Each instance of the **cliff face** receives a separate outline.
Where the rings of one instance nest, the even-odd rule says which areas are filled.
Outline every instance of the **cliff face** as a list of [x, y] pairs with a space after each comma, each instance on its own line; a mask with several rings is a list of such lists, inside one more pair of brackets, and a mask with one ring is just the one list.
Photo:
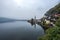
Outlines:
[[56, 13], [60, 13], [60, 2], [59, 4], [52, 8], [44, 14], [47, 16], [49, 16]]

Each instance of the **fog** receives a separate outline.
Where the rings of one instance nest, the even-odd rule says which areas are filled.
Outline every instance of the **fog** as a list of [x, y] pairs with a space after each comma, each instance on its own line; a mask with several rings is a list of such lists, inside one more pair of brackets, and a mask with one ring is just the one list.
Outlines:
[[35, 15], [37, 18], [41, 18], [46, 12], [47, 11], [51, 8], [58, 4], [59, 0], [0, 0], [0, 17], [12, 18], [17, 19], [27, 19], [34, 18]]

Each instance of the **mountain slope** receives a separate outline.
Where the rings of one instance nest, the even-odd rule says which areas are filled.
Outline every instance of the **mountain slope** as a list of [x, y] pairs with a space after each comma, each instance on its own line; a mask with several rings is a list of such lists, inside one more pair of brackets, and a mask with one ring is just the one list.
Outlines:
[[48, 16], [49, 16], [56, 13], [60, 13], [60, 2], [59, 4], [47, 11], [45, 15]]

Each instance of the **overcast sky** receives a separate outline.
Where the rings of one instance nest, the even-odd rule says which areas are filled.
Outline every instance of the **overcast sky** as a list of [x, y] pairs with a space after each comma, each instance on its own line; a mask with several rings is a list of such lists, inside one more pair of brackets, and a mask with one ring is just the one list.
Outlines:
[[59, 0], [0, 0], [0, 17], [4, 17], [18, 19], [29, 19], [34, 17], [35, 15], [37, 18], [41, 18], [47, 10], [48, 10], [58, 4]]

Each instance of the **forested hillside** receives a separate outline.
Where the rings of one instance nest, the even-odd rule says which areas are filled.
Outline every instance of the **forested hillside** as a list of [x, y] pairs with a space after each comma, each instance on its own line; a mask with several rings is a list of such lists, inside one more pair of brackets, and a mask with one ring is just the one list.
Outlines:
[[52, 8], [48, 11], [47, 11], [45, 15], [48, 16], [50, 16], [51, 15], [59, 12], [60, 14], [60, 2], [59, 4]]
[[[45, 31], [45, 35], [39, 38], [39, 40], [60, 40], [60, 3], [48, 11], [45, 15], [48, 17], [50, 17], [50, 18], [48, 21], [51, 23], [48, 24], [53, 23], [53, 21], [55, 21], [54, 26], [52, 27], [49, 26], [49, 25], [45, 23], [44, 25], [48, 25], [48, 27], [49, 27], [51, 28], [49, 28]], [[54, 14], [54, 16], [53, 18], [50, 16], [52, 15], [53, 16], [52, 14]], [[55, 20], [52, 21], [50, 21], [51, 19], [51, 17], [53, 19]], [[46, 21], [48, 19], [47, 17]], [[43, 21], [45, 21], [44, 19]], [[55, 14], [56, 14], [56, 15], [55, 16]], [[56, 19], [57, 18], [59, 19]], [[45, 26], [45, 27], [46, 27], [47, 26]]]

